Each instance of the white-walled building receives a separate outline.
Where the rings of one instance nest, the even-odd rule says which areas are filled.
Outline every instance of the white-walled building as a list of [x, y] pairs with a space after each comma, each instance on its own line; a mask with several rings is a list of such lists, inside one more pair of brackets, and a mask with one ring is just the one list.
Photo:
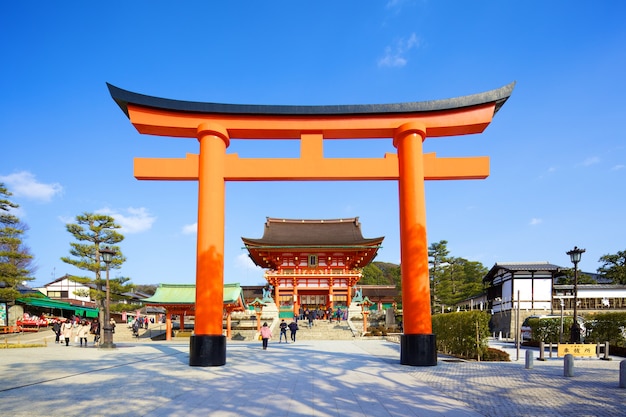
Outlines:
[[518, 321], [516, 315], [519, 310], [519, 324], [530, 315], [541, 315], [560, 314], [562, 308], [565, 315], [573, 315], [573, 309], [575, 298], [578, 302], [578, 315], [583, 315], [604, 310], [621, 310], [626, 309], [626, 286], [622, 285], [602, 284], [579, 284], [577, 298], [574, 293], [574, 285], [556, 285], [558, 278], [568, 269], [548, 262], [527, 262], [523, 263], [496, 263], [483, 279], [486, 290], [487, 302], [492, 315], [491, 330], [495, 333], [501, 332], [504, 337], [514, 337]]
[[534, 314], [550, 314], [552, 307], [552, 294], [553, 284], [558, 276], [562, 275], [563, 267], [546, 262], [525, 262], [523, 263], [496, 263], [482, 280], [486, 287], [487, 298], [492, 315], [491, 330], [495, 333], [501, 332], [506, 337], [514, 335], [517, 321], [516, 314], [519, 302], [520, 317], [519, 318], [520, 324], [525, 317]]
[[67, 274], [45, 285], [41, 288], [37, 289], [51, 299], [63, 301], [67, 302], [73, 305], [91, 307], [95, 307], [95, 301], [91, 299], [90, 294], [91, 287], [74, 280], [72, 276]]

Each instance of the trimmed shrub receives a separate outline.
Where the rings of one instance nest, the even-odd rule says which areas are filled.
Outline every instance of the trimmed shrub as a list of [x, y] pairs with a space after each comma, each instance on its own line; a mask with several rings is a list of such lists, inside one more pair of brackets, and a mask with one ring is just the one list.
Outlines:
[[437, 349], [442, 353], [470, 359], [473, 358], [478, 358], [482, 359], [488, 350], [489, 324], [490, 316], [488, 313], [480, 311], [468, 311], [436, 315], [432, 317], [433, 332], [436, 336]]
[[510, 356], [508, 353], [498, 349], [489, 347], [485, 353], [484, 354], [483, 358], [481, 358], [481, 360], [486, 361], [503, 361], [507, 362], [510, 361]]
[[[561, 319], [558, 317], [546, 317], [542, 318], [530, 318], [528, 321], [528, 326], [531, 327], [531, 342], [559, 343], [559, 336], [561, 325]], [[563, 319], [563, 341], [566, 341], [570, 340], [571, 327], [573, 321], [572, 317], [564, 316]]]
[[587, 332], [586, 342], [593, 343], [603, 343], [608, 341], [611, 346], [620, 347], [626, 347], [626, 312], [599, 313], [589, 316], [585, 324]]

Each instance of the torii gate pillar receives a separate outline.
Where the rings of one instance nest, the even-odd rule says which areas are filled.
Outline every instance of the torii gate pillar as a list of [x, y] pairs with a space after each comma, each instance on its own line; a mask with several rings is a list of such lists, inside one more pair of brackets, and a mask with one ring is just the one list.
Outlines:
[[[426, 127], [419, 123], [409, 123], [399, 127], [394, 134], [394, 144], [398, 151], [399, 175], [399, 214], [401, 249], [403, 329], [401, 337], [401, 364], [420, 366], [433, 365], [437, 363], [436, 337], [432, 332], [432, 326], [430, 314], [430, 287], [427, 243], [424, 171], [422, 144], [426, 136]], [[427, 311], [423, 306], [429, 306]]]
[[[438, 158], [435, 154], [423, 154], [422, 142], [427, 138], [481, 133], [513, 91], [514, 82], [498, 89], [479, 94], [443, 100], [382, 105], [328, 106], [264, 106], [185, 102], [141, 95], [108, 85], [111, 95], [140, 133], [174, 137], [196, 138], [200, 144], [200, 153], [180, 159], [135, 158], [135, 177], [142, 180], [198, 180], [198, 226], [195, 330], [190, 342], [190, 366], [220, 366], [226, 363], [226, 341], [222, 328], [224, 247], [225, 181], [338, 181], [389, 180], [398, 181], [399, 191], [403, 322], [404, 333], [401, 337], [401, 364], [415, 366], [431, 366], [437, 363], [435, 336], [432, 332], [424, 185], [425, 180], [483, 179], [489, 175], [489, 157]], [[301, 158], [240, 158], [235, 154], [225, 154], [231, 139], [298, 139], [301, 143]], [[387, 154], [382, 158], [324, 158], [323, 141], [327, 139], [364, 139], [368, 138], [392, 138], [398, 154]]]
[[190, 366], [219, 366], [226, 364], [226, 338], [222, 332], [224, 244], [225, 202], [225, 190], [224, 173], [226, 149], [229, 144], [228, 134], [221, 126], [203, 122], [198, 128], [197, 135], [200, 145], [198, 169], [198, 226], [196, 282], [196, 317], [207, 318], [195, 321], [194, 333], [190, 338]]

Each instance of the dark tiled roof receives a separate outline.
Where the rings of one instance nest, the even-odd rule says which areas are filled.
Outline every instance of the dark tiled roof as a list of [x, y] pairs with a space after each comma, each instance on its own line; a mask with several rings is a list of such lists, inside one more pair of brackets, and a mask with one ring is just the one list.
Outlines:
[[546, 271], [559, 272], [565, 268], [548, 262], [507, 262], [505, 263], [496, 263], [483, 279], [483, 282], [492, 281], [502, 271], [506, 272], [535, 271]]
[[345, 219], [310, 220], [300, 219], [302, 220], [268, 218], [265, 224], [264, 233], [262, 239], [241, 238], [247, 246], [265, 246], [282, 247], [296, 246], [300, 247], [323, 246], [354, 246], [380, 244], [385, 237], [367, 239], [363, 238], [358, 217]]

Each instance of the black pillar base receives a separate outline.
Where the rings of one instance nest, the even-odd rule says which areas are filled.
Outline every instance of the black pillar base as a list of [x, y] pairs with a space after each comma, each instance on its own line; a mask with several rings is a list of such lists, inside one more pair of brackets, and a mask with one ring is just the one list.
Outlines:
[[190, 338], [190, 349], [189, 366], [196, 366], [207, 367], [210, 366], [223, 366], [226, 362], [226, 337], [222, 335], [192, 335]]
[[400, 341], [401, 343], [400, 362], [402, 365], [417, 366], [437, 366], [437, 357], [436, 338], [434, 334], [403, 334]]
[[104, 331], [103, 339], [99, 342], [99, 347], [103, 349], [112, 349], [116, 348], [116, 346], [113, 342], [113, 328], [109, 325], [105, 325], [103, 329]]

